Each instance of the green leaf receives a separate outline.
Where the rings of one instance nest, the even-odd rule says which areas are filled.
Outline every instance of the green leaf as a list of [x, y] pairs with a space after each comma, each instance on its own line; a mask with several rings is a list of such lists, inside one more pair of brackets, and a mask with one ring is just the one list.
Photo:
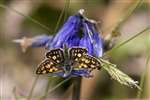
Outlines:
[[108, 72], [108, 73], [111, 77], [113, 79], [117, 81], [121, 84], [131, 87], [135, 87], [139, 89], [140, 90], [142, 89], [137, 85], [138, 83], [138, 81], [135, 81], [130, 77], [129, 76], [118, 69], [117, 70], [117, 66], [116, 65], [111, 63], [108, 61], [101, 58], [98, 60], [100, 60], [102, 68], [106, 71]]

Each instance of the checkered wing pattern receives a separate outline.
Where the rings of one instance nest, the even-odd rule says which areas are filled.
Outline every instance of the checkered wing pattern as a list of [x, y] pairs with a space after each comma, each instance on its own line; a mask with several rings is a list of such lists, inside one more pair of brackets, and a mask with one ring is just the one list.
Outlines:
[[83, 55], [87, 53], [87, 50], [84, 48], [74, 47], [69, 50], [70, 59], [73, 63], [78, 61]]
[[60, 64], [64, 63], [64, 59], [65, 61], [64, 57], [63, 50], [59, 48], [60, 49], [56, 49], [50, 50], [50, 51], [46, 53], [46, 57], [52, 60], [53, 60], [53, 62], [57, 63], [55, 64]]
[[42, 74], [55, 73], [64, 72], [62, 68], [61, 67], [57, 67], [57, 62], [56, 64], [53, 60], [46, 58], [48, 59], [43, 60], [39, 65], [36, 71], [36, 74]]
[[92, 56], [86, 54], [84, 55], [80, 58], [79, 59], [75, 64], [74, 69], [76, 70], [83, 69], [87, 69], [92, 71], [94, 69], [98, 69], [98, 71], [101, 67], [100, 68], [101, 64], [100, 66], [100, 61], [96, 58]]

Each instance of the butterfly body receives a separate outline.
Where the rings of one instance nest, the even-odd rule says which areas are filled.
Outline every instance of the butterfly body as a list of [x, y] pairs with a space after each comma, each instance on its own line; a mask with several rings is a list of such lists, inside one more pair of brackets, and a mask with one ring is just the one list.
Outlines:
[[67, 48], [65, 45], [63, 49], [59, 48], [57, 49], [53, 49], [46, 53], [46, 58], [43, 62], [39, 64], [39, 66], [36, 71], [36, 74], [48, 74], [60, 76], [66, 77], [73, 76], [83, 76], [87, 77], [91, 76], [90, 74], [92, 70], [97, 69], [95, 68], [100, 69], [100, 62], [94, 57], [87, 54], [87, 50], [85, 48], [79, 47]]

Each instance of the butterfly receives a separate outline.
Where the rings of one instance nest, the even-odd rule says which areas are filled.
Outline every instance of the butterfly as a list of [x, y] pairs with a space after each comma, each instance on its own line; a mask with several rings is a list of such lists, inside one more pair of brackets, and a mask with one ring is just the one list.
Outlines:
[[59, 48], [50, 50], [50, 51], [46, 53], [46, 59], [43, 60], [39, 65], [36, 71], [36, 74], [50, 74], [60, 76], [66, 77], [73, 76], [83, 76], [87, 77], [91, 76], [90, 74], [92, 70], [97, 69], [95, 68], [100, 69], [100, 63], [98, 59], [88, 54], [86, 49], [81, 47], [74, 47], [70, 48], [64, 47], [63, 49]]

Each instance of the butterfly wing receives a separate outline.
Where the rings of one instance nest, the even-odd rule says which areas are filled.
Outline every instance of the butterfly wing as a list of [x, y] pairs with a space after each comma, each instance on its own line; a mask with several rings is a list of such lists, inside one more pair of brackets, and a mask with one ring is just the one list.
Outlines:
[[62, 64], [64, 61], [64, 57], [63, 50], [59, 48], [60, 49], [56, 49], [50, 50], [50, 51], [46, 53], [46, 57], [52, 60], [54, 60], [52, 61], [58, 64]]
[[76, 47], [74, 47], [69, 50], [70, 60], [73, 62], [77, 62], [83, 55], [87, 53], [87, 50], [84, 48]]
[[92, 75], [90, 74], [92, 70], [97, 69], [95, 68], [100, 69], [100, 63], [98, 59], [94, 57], [87, 54], [87, 50], [84, 48], [80, 48], [76, 47], [78, 48], [71, 48], [69, 52], [71, 61], [72, 61], [72, 65], [73, 67], [72, 71], [72, 75], [76, 76], [80, 76], [91, 77]]
[[39, 65], [36, 71], [36, 74], [52, 74], [56, 75], [63, 76], [64, 72], [64, 71], [61, 67], [57, 67], [57, 65], [53, 60], [46, 58], [48, 59], [43, 60]]
[[80, 69], [91, 69], [92, 70], [97, 68], [99, 70], [101, 67], [100, 61], [96, 58], [92, 56], [86, 54], [84, 55], [78, 60], [77, 65], [79, 66], [75, 66], [75, 68]]
[[72, 73], [77, 76], [93, 77], [92, 76], [94, 75], [91, 75], [91, 71], [92, 71], [97, 68], [98, 70], [102, 67], [99, 66], [101, 66], [99, 60], [96, 58], [92, 56], [86, 54], [84, 55], [80, 58], [79, 57], [78, 61], [73, 64], [73, 69]]

